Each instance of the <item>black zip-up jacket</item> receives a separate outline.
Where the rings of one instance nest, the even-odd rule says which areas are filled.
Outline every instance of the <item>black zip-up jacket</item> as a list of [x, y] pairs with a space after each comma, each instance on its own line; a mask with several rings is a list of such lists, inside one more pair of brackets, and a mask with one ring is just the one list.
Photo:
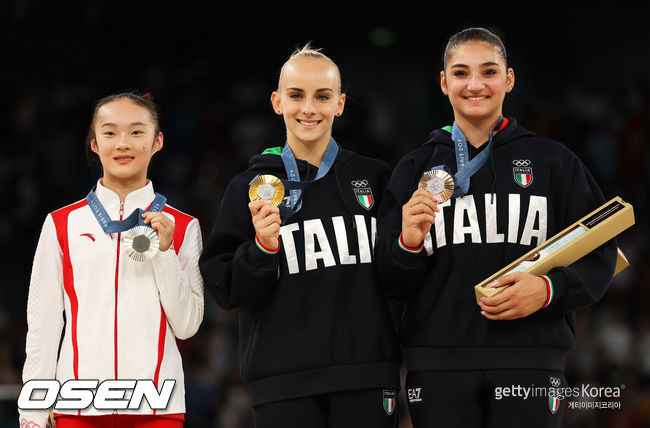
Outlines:
[[[616, 257], [615, 239], [610, 241], [570, 266], [552, 269], [548, 274], [552, 281], [555, 294], [548, 306], [522, 319], [497, 321], [484, 318], [475, 300], [474, 286], [603, 204], [605, 200], [594, 179], [576, 156], [562, 144], [536, 135], [518, 125], [511, 117], [507, 126], [495, 136], [491, 157], [471, 178], [468, 195], [441, 204], [423, 250], [418, 254], [406, 253], [397, 243], [401, 228], [402, 206], [410, 199], [423, 173], [443, 164], [456, 173], [455, 151], [448, 128], [433, 131], [426, 143], [403, 158], [394, 170], [382, 202], [378, 219], [377, 266], [389, 296], [405, 303], [407, 307], [399, 329], [399, 338], [405, 349], [407, 368], [412, 371], [522, 368], [564, 371], [566, 353], [575, 338], [574, 311], [599, 300], [605, 292], [614, 270]], [[470, 146], [470, 158], [488, 145], [484, 143], [478, 150]]]
[[[253, 156], [247, 170], [233, 178], [225, 192], [217, 219], [200, 260], [200, 268], [207, 287], [222, 308], [239, 308], [240, 361], [242, 374], [252, 391], [253, 405], [274, 401], [343, 390], [385, 387], [399, 389], [400, 354], [394, 327], [375, 271], [373, 249], [375, 240], [377, 206], [390, 175], [390, 168], [384, 163], [340, 148], [333, 166], [325, 176], [303, 191], [302, 209], [283, 223], [280, 236], [281, 248], [277, 254], [265, 254], [254, 242], [255, 232], [248, 207], [249, 182], [258, 174], [271, 174], [285, 180], [286, 174], [278, 149], [274, 153]], [[315, 177], [318, 168], [302, 160], [296, 160], [302, 181], [309, 181]]]

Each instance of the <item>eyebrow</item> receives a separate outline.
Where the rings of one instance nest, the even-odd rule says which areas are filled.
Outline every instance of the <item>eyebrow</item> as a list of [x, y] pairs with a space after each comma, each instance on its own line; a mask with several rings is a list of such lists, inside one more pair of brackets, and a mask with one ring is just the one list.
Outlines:
[[[138, 121], [137, 122], [133, 122], [128, 126], [146, 126], [146, 124], [142, 122]], [[112, 126], [117, 126], [115, 123], [107, 122], [103, 124], [102, 123], [101, 127]]]
[[[291, 90], [299, 92], [305, 92], [304, 90], [300, 88], [291, 87], [286, 89], [288, 90], [286, 91], [291, 91]], [[316, 90], [316, 92], [320, 92], [329, 91], [334, 92], [333, 89], [329, 88], [320, 88]]]
[[[479, 65], [482, 67], [499, 66], [499, 64], [494, 62], [486, 62]], [[469, 68], [469, 66], [465, 64], [459, 64], [461, 63], [457, 64], [453, 64], [450, 68]]]

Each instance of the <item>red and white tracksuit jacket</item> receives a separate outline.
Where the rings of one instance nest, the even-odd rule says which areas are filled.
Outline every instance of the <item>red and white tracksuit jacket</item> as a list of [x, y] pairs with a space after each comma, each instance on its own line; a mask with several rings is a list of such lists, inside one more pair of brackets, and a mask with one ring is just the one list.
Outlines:
[[[175, 339], [186, 339], [195, 334], [203, 318], [204, 306], [203, 282], [197, 263], [203, 246], [198, 220], [167, 205], [162, 210], [175, 224], [172, 247], [147, 262], [135, 262], [123, 250], [122, 233], [104, 234], [85, 199], [48, 214], [44, 223], [33, 262], [27, 309], [28, 331], [26, 341], [26, 359], [23, 370], [23, 382], [33, 379], [57, 379], [61, 385], [69, 379], [153, 379], [159, 389], [165, 379], [175, 379], [176, 383], [167, 409], [152, 411], [144, 399], [139, 410], [119, 410], [115, 413], [158, 414], [181, 414], [185, 413], [184, 380], [181, 358]], [[127, 196], [122, 207], [118, 195], [97, 182], [96, 195], [112, 219], [126, 218], [136, 208], [146, 209], [155, 197], [151, 182]], [[44, 427], [48, 416], [47, 411], [19, 411], [22, 424], [32, 422]], [[58, 413], [86, 415], [112, 414], [113, 410], [98, 410], [92, 406], [80, 411], [54, 411]], [[58, 359], [61, 332], [64, 336]]]

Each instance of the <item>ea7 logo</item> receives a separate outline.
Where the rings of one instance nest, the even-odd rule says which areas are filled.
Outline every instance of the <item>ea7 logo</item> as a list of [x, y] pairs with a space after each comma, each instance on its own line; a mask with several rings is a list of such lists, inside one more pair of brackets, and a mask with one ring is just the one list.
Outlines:
[[[145, 396], [151, 409], [158, 410], [166, 409], [177, 380], [163, 380], [162, 388], [159, 392], [152, 380], [105, 380], [100, 384], [98, 380], [70, 380], [61, 385], [55, 380], [30, 380], [23, 385], [18, 400], [18, 408], [25, 410], [38, 410], [47, 409], [54, 405], [54, 410], [78, 410], [85, 409], [92, 404], [94, 408], [103, 410], [126, 409], [139, 409]], [[130, 398], [125, 398], [130, 391]], [[35, 396], [44, 398], [33, 398]]]
[[414, 402], [420, 402], [422, 401], [421, 396], [421, 387], [417, 387], [415, 388], [409, 388], [407, 391], [408, 398], [409, 402], [413, 403]]

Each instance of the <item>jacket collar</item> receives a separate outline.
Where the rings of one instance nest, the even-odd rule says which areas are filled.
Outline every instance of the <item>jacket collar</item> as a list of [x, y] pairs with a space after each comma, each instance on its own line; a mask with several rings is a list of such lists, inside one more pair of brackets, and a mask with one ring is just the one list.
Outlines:
[[[146, 185], [129, 193], [125, 198], [124, 205], [123, 218], [126, 218], [134, 210], [138, 208], [145, 209], [152, 203], [155, 196], [152, 183], [149, 179]], [[100, 178], [96, 185], [95, 193], [100, 202], [112, 220], [119, 220], [120, 202], [119, 196], [113, 191], [103, 186]]]

